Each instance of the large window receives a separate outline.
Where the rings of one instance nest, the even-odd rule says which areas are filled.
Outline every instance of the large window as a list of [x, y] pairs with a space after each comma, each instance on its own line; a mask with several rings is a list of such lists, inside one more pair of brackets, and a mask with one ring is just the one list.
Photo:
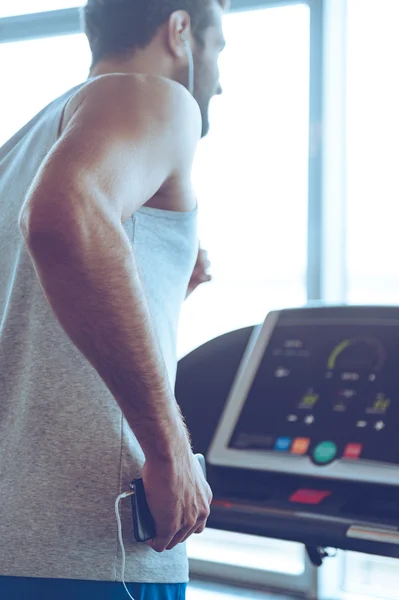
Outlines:
[[348, 65], [347, 88], [348, 184], [347, 208], [348, 212], [347, 237], [348, 300], [352, 303], [399, 303], [399, 271], [398, 267], [399, 245], [398, 227], [399, 213], [399, 180], [398, 176], [399, 152], [399, 85], [398, 81], [399, 49], [398, 25], [399, 21], [399, 0], [348, 0]]
[[383, 557], [371, 556], [355, 553], [348, 553], [345, 560], [344, 583], [344, 593], [348, 594], [348, 600], [352, 600], [350, 594], [357, 598], [364, 600], [374, 599], [379, 600], [397, 600], [399, 595], [398, 593], [399, 575], [399, 561]]
[[0, 95], [0, 114], [7, 117], [1, 120], [0, 131], [0, 146], [47, 104], [66, 91], [87, 78], [90, 65], [90, 53], [86, 37], [81, 34], [74, 35], [25, 41], [4, 44], [0, 44], [0, 61], [3, 81], [13, 82], [9, 87], [10, 93], [4, 93]]
[[304, 551], [300, 544], [285, 542], [278, 540], [267, 540], [261, 537], [207, 529], [201, 536], [193, 536], [188, 541], [188, 550], [190, 558], [199, 561], [211, 561], [220, 565], [227, 565], [237, 568], [245, 568], [260, 571], [270, 571], [294, 576], [304, 574], [305, 568]]
[[214, 100], [211, 112], [211, 133], [200, 145], [194, 173], [194, 179], [200, 205], [200, 237], [213, 265], [212, 270], [214, 281], [196, 292], [185, 307], [181, 325], [180, 350], [181, 354], [224, 332], [260, 322], [270, 309], [304, 304], [306, 297], [309, 108], [309, 7], [303, 4], [232, 14], [226, 18], [225, 32], [228, 45], [220, 61], [221, 77], [224, 95]]

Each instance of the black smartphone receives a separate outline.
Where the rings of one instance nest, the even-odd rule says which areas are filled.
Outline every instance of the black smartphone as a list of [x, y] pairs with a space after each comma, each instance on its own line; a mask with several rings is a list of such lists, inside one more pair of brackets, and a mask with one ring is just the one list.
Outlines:
[[[137, 542], [146, 542], [155, 538], [156, 536], [155, 524], [149, 509], [142, 479], [138, 479], [131, 483], [130, 487], [135, 493], [131, 497], [133, 524], [133, 529], [134, 537]], [[204, 456], [200, 454], [195, 455], [201, 466], [206, 479], [206, 462]]]

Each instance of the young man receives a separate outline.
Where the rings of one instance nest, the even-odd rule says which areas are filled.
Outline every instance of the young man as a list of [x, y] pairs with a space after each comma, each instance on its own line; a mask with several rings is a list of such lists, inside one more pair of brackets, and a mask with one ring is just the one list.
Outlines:
[[0, 597], [39, 599], [122, 598], [124, 594], [114, 508], [115, 499], [137, 478], [142, 477], [158, 535], [147, 545], [133, 541], [130, 499], [122, 500], [120, 509], [126, 548], [126, 578], [136, 599], [183, 599], [189, 571], [184, 541], [205, 529], [212, 495], [190, 447], [189, 437], [173, 394], [176, 366], [176, 335], [180, 306], [188, 292], [204, 279], [199, 262], [196, 223], [197, 205], [189, 177], [198, 140], [208, 132], [208, 108], [211, 98], [220, 92], [217, 58], [224, 45], [222, 18], [226, 3], [221, 0], [90, 0], [85, 8], [85, 26], [94, 57], [89, 80], [53, 102], [0, 149], [0, 540]]

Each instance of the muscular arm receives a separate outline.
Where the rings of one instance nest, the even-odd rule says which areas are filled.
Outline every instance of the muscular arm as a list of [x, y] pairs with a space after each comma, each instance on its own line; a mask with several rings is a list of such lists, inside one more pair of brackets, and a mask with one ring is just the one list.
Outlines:
[[152, 325], [149, 311], [137, 271], [133, 250], [122, 226], [123, 221], [157, 193], [169, 179], [182, 172], [188, 173], [200, 132], [199, 116], [191, 99], [179, 87], [161, 80], [148, 83], [125, 76], [112, 76], [92, 83], [84, 91], [60, 140], [47, 159], [33, 185], [21, 214], [20, 225], [45, 295], [67, 335], [98, 372], [118, 403], [147, 456], [166, 457], [179, 442], [187, 445], [187, 435], [168, 380], [165, 366]]

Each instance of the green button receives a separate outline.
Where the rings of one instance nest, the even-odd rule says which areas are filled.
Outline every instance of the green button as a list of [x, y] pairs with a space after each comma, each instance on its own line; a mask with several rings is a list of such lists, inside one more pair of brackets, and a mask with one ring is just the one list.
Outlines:
[[314, 461], [321, 464], [325, 464], [333, 460], [337, 454], [337, 446], [333, 442], [327, 441], [328, 442], [323, 442], [318, 445], [315, 449], [313, 455]]

